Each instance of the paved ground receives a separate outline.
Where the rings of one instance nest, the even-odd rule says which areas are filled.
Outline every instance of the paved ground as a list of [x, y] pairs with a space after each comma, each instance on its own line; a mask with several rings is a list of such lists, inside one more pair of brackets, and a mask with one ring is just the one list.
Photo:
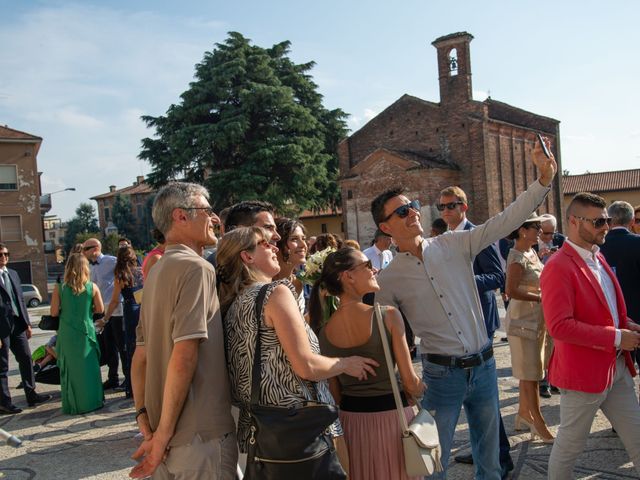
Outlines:
[[[22, 390], [13, 389], [20, 380], [15, 362], [11, 364], [10, 381], [16, 405], [26, 409], [23, 413], [11, 416], [0, 416], [0, 427], [20, 437], [24, 445], [17, 449], [5, 446], [0, 447], [0, 477], [10, 479], [124, 479], [134, 462], [129, 459], [137, 444], [132, 402], [124, 398], [124, 394], [108, 392], [105, 408], [97, 412], [79, 416], [63, 415], [60, 410], [60, 391], [58, 386], [39, 385], [38, 392], [54, 394], [53, 401], [34, 408], [28, 408]], [[498, 369], [502, 416], [512, 445], [512, 454], [516, 467], [511, 478], [522, 480], [541, 480], [545, 478], [550, 446], [529, 440], [529, 434], [513, 431], [513, 422], [517, 407], [517, 382], [511, 375], [509, 350], [507, 344], [499, 341], [499, 332], [495, 347]], [[605, 417], [600, 414], [596, 418], [586, 450], [579, 459], [575, 474], [577, 479], [625, 479], [638, 478], [618, 437], [613, 433]], [[543, 399], [543, 413], [554, 434], [559, 421], [559, 397], [555, 396], [548, 400]], [[467, 425], [463, 414], [456, 432], [454, 453], [469, 450]], [[473, 469], [469, 466], [451, 463], [449, 480], [473, 479]], [[35, 330], [31, 345], [37, 346], [45, 343], [51, 334]], [[46, 314], [46, 309], [32, 309], [32, 320], [36, 320], [38, 312]]]

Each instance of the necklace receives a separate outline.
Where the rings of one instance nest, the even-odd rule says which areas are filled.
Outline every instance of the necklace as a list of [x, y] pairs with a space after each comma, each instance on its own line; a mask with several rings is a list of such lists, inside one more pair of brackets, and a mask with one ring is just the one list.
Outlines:
[[348, 306], [348, 305], [360, 303], [360, 300], [352, 300], [354, 301], [347, 302], [343, 304], [343, 303], [340, 304], [338, 308], [339, 309]]

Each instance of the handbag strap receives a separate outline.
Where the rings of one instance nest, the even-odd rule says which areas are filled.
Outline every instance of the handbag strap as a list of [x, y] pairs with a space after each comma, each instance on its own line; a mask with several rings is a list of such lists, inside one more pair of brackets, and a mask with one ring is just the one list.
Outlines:
[[260, 326], [264, 300], [270, 284], [266, 284], [261, 287], [255, 302], [255, 315], [257, 324], [256, 339], [252, 369], [251, 388], [251, 405], [258, 405], [259, 403], [260, 382], [261, 372], [261, 349]]
[[399, 390], [399, 386], [396, 377], [390, 350], [389, 343], [385, 328], [383, 322], [382, 315], [379, 303], [376, 302], [374, 308], [384, 352], [390, 380], [396, 406], [398, 412], [400, 428], [404, 435], [408, 430], [408, 424], [404, 413], [404, 409]]

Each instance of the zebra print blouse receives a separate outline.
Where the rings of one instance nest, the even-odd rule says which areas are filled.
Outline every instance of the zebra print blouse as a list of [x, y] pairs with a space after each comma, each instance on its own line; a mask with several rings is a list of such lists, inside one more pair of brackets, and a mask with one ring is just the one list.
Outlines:
[[[255, 304], [259, 291], [263, 284], [254, 284], [243, 291], [234, 301], [225, 315], [224, 324], [228, 368], [231, 385], [233, 403], [240, 408], [237, 437], [240, 451], [246, 453], [250, 424], [249, 410], [251, 387], [251, 372], [254, 354], [258, 321], [255, 317]], [[272, 282], [267, 290], [260, 319], [261, 351], [261, 361], [262, 365], [259, 401], [263, 405], [288, 406], [294, 405], [303, 400], [310, 399], [309, 392], [317, 392], [317, 400], [327, 403], [335, 403], [329, 391], [327, 381], [314, 382], [303, 380], [295, 374], [278, 339], [274, 328], [264, 324], [264, 309], [274, 288], [281, 284], [286, 285], [296, 297], [295, 288], [287, 279]], [[319, 354], [320, 350], [318, 339], [301, 315], [299, 321], [303, 323], [308, 336], [312, 351]], [[331, 427], [332, 436], [342, 435], [342, 428], [337, 420]], [[303, 392], [303, 382], [307, 391]]]

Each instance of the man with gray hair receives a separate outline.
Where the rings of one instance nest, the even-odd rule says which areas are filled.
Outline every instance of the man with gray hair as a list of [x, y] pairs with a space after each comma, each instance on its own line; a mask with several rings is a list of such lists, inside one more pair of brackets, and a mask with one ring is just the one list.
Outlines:
[[557, 231], [557, 218], [551, 214], [546, 213], [541, 215], [541, 231], [537, 245], [534, 245], [534, 250], [536, 250], [542, 262], [545, 263], [550, 257], [554, 253], [563, 245], [565, 238], [566, 237]]
[[154, 223], [166, 238], [166, 248], [162, 260], [155, 265], [146, 279], [132, 367], [133, 388], [137, 423], [145, 439], [132, 458], [142, 459], [130, 474], [134, 478], [144, 478], [152, 475], [154, 479], [196, 479], [203, 478], [219, 480], [233, 479], [236, 471], [237, 453], [234, 422], [231, 415], [230, 390], [224, 352], [222, 324], [214, 267], [200, 256], [201, 248], [214, 242], [214, 225], [220, 221], [208, 203], [208, 192], [202, 186], [191, 183], [175, 182], [163, 187], [156, 196], [152, 212]]
[[[605, 238], [605, 242], [602, 246], [601, 250], [607, 261], [614, 271], [622, 290], [629, 317], [635, 321], [640, 323], [640, 235], [633, 234], [630, 230], [634, 222], [634, 209], [631, 204], [624, 201], [615, 201], [608, 208], [608, 213], [612, 220], [611, 229]], [[636, 361], [640, 361], [640, 358], [636, 351]]]

